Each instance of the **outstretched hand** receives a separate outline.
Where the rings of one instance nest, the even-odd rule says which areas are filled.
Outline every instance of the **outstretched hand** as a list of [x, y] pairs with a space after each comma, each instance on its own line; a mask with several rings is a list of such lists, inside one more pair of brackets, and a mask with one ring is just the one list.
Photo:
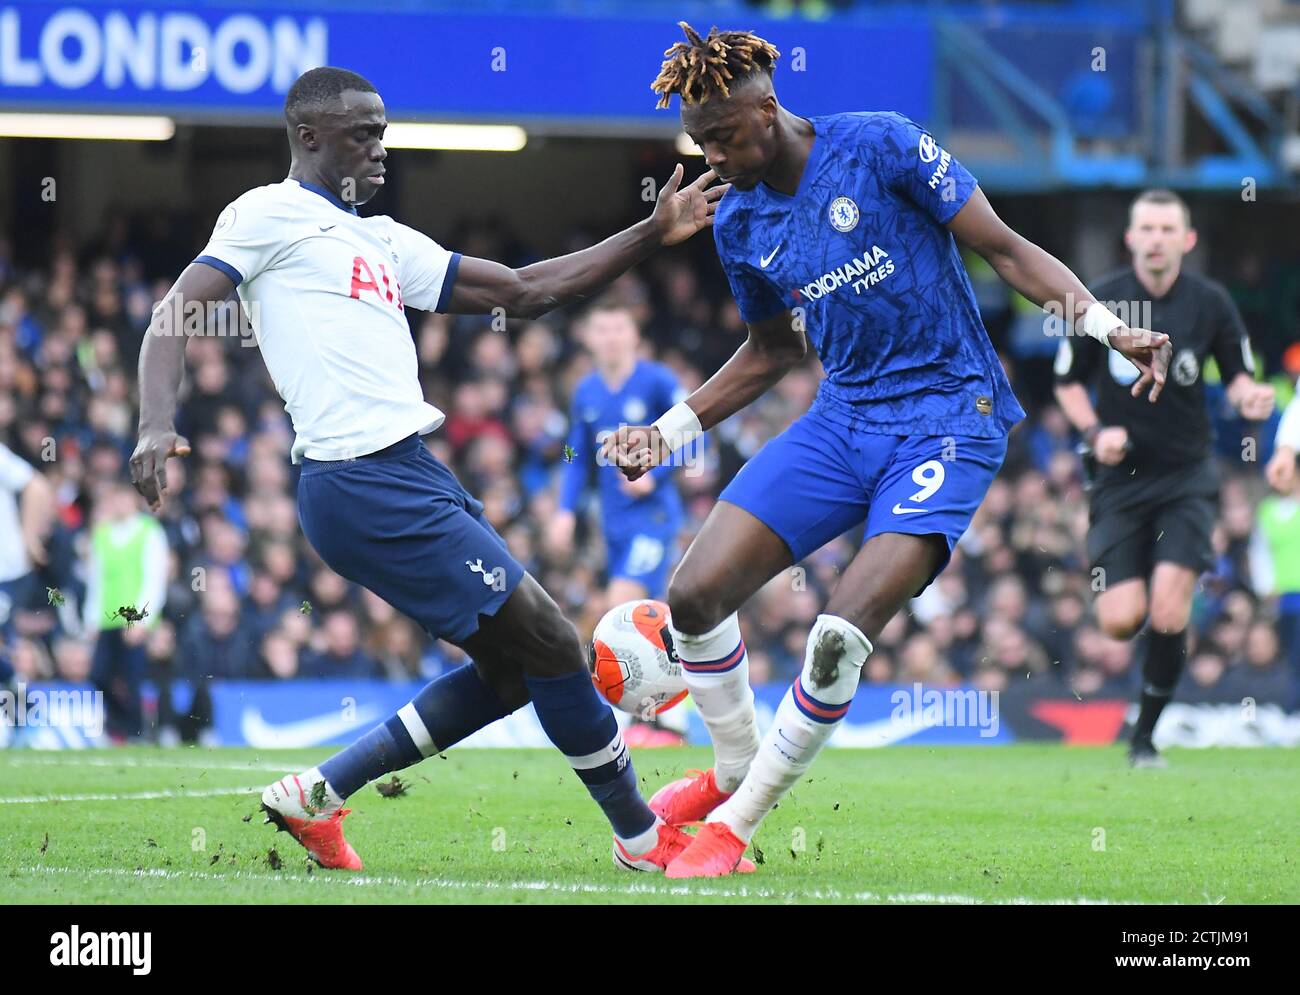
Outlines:
[[712, 185], [718, 178], [711, 168], [686, 187], [679, 189], [684, 173], [683, 166], [679, 163], [668, 181], [660, 191], [651, 220], [655, 224], [663, 245], [671, 245], [684, 241], [703, 228], [712, 226], [718, 202], [730, 188], [730, 184]]
[[137, 446], [130, 460], [131, 480], [137, 491], [147, 499], [150, 509], [156, 513], [161, 510], [167, 490], [166, 462], [168, 458], [188, 456], [191, 451], [190, 443], [172, 429], [158, 431], [146, 430], [141, 432]]
[[1153, 403], [1158, 399], [1166, 381], [1167, 373], [1172, 357], [1172, 347], [1166, 334], [1143, 329], [1122, 326], [1110, 332], [1109, 337], [1110, 346], [1130, 360], [1138, 369], [1140, 375], [1131, 388], [1131, 395], [1136, 398], [1149, 390], [1148, 399]]
[[617, 467], [629, 482], [636, 481], [651, 469], [667, 460], [671, 452], [655, 426], [633, 426], [623, 425], [609, 434], [603, 442], [600, 455], [602, 463], [611, 464]]

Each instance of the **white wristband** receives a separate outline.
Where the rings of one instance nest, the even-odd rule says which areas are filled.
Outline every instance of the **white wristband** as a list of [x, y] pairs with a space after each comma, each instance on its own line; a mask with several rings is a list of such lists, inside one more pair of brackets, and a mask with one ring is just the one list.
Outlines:
[[688, 444], [704, 432], [696, 412], [684, 401], [676, 404], [652, 424], [671, 451], [675, 451]]
[[1081, 324], [1084, 334], [1096, 339], [1109, 347], [1109, 333], [1116, 329], [1124, 327], [1125, 323], [1117, 317], [1099, 302], [1095, 302], [1088, 307], [1083, 317]]

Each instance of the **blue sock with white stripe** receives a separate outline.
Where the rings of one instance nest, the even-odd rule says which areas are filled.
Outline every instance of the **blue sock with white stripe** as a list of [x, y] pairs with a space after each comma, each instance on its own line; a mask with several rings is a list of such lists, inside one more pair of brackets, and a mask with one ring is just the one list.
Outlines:
[[608, 819], [616, 836], [630, 854], [638, 856], [651, 850], [657, 843], [657, 819], [640, 794], [630, 756], [612, 711], [596, 692], [589, 675], [583, 670], [558, 677], [524, 677], [533, 705], [543, 728], [551, 742], [564, 754]]
[[475, 731], [508, 714], [508, 709], [492, 689], [481, 678], [473, 665], [467, 664], [429, 684], [395, 714], [319, 767], [319, 772], [340, 800], [382, 775], [412, 766], [426, 757], [449, 748]]
[[854, 624], [836, 615], [820, 614], [810, 632], [803, 669], [783, 699], [747, 773], [735, 793], [709, 815], [708, 822], [721, 821], [740, 838], [749, 842], [761, 821], [804, 774], [846, 714], [859, 682], [862, 668], [873, 647], [868, 639]]

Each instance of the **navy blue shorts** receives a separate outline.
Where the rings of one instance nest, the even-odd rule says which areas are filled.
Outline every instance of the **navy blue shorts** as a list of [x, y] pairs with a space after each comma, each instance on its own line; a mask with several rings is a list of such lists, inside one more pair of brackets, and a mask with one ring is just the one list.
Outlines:
[[[829, 541], [865, 522], [864, 541], [882, 533], [937, 534], [945, 538], [948, 554], [967, 527], [1004, 460], [1007, 448], [1007, 438], [984, 439], [961, 436], [897, 436], [876, 434], [848, 428], [811, 410], [770, 441], [743, 466], [719, 497], [750, 512], [785, 541], [797, 563]], [[947, 564], [946, 556], [935, 575]]]
[[666, 592], [666, 584], [669, 571], [676, 561], [679, 553], [677, 541], [678, 524], [674, 520], [665, 527], [647, 527], [631, 533], [617, 533], [605, 532], [607, 555], [607, 572], [610, 580], [623, 579], [642, 584], [650, 598], [662, 598]]
[[364, 586], [422, 625], [431, 635], [457, 643], [478, 630], [480, 614], [494, 615], [525, 574], [522, 566], [511, 556], [504, 541], [483, 516], [483, 505], [469, 494], [452, 473], [414, 435], [384, 450], [355, 459], [324, 462], [304, 459], [297, 495], [299, 519], [304, 533], [326, 564], [342, 577]]

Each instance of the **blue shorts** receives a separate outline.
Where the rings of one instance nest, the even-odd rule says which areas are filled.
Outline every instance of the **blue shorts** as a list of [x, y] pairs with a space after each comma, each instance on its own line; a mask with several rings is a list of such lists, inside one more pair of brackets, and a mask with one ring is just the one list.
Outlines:
[[621, 532], [617, 534], [605, 533], [607, 556], [607, 574], [610, 579], [626, 579], [640, 584], [646, 589], [648, 598], [661, 598], [666, 592], [667, 575], [677, 558], [677, 523], [673, 522], [667, 527], [646, 528], [631, 533]]
[[1007, 438], [985, 439], [962, 436], [900, 436], [876, 434], [852, 429], [810, 411], [769, 442], [744, 465], [719, 497], [752, 513], [786, 542], [796, 564], [829, 541], [865, 522], [864, 541], [882, 533], [944, 536], [948, 552], [935, 574], [941, 571], [1005, 459]]
[[452, 473], [414, 435], [386, 449], [357, 459], [322, 462], [304, 459], [297, 495], [299, 519], [307, 538], [331, 570], [365, 587], [422, 625], [432, 635], [457, 643], [478, 630], [480, 614], [495, 614], [525, 574], [522, 566], [511, 556], [504, 541], [482, 515], [483, 505], [469, 494]]

